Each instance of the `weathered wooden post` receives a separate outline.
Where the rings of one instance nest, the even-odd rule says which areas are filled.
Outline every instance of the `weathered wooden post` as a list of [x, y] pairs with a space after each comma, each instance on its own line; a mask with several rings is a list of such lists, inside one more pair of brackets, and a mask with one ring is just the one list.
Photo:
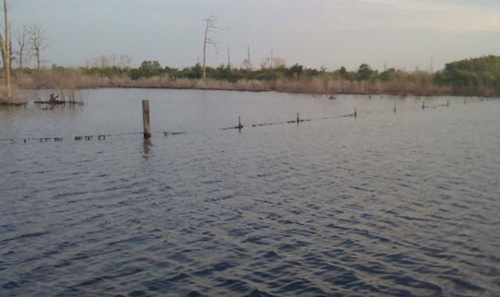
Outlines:
[[237, 128], [240, 130], [244, 127], [243, 126], [241, 123], [241, 116], [239, 116], [238, 119], [238, 124]]
[[356, 119], [357, 115], [357, 109], [355, 106], [354, 111], [353, 117], [354, 116]]
[[299, 113], [297, 113], [297, 120], [296, 121], [298, 125], [300, 121]]
[[144, 137], [144, 139], [148, 139], [151, 138], [151, 134], [150, 115], [149, 100], [142, 100], [143, 116]]

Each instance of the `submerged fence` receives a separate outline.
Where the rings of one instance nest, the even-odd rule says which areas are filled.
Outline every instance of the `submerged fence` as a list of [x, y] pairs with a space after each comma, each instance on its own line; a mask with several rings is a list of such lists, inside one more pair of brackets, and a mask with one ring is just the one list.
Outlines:
[[[188, 133], [188, 131], [162, 131], [153, 133], [151, 127], [149, 100], [142, 100], [143, 122], [143, 132], [120, 133], [110, 134], [83, 135], [55, 137], [36, 137], [14, 138], [8, 138], [0, 139], [1, 142], [20, 143], [43, 143], [52, 142], [73, 141], [77, 142], [100, 141], [105, 141], [109, 138], [115, 136], [130, 136], [143, 134], [144, 139], [148, 139], [152, 138], [153, 134], [163, 135], [165, 137], [183, 135]], [[359, 112], [355, 106], [352, 113], [338, 115], [334, 115], [329, 117], [313, 118], [304, 119], [300, 117], [300, 113], [297, 113], [295, 119], [286, 121], [261, 123], [255, 123], [248, 126], [252, 128], [278, 125], [297, 124], [314, 121], [328, 120], [351, 117], [352, 118], [356, 118], [360, 115], [371, 113], [377, 111], [386, 111], [389, 109], [367, 110]], [[450, 107], [450, 103], [447, 98], [446, 103], [434, 105], [427, 105], [425, 99], [422, 103], [421, 107], [414, 107], [423, 109], [433, 109], [446, 107]], [[240, 131], [245, 127], [242, 123], [242, 117], [239, 115], [237, 125], [235, 126], [220, 128], [220, 130], [236, 130]], [[397, 113], [397, 105], [395, 101], [392, 109], [393, 113]], [[464, 104], [467, 104], [467, 98], [464, 98]], [[485, 99], [481, 99], [483, 102]]]

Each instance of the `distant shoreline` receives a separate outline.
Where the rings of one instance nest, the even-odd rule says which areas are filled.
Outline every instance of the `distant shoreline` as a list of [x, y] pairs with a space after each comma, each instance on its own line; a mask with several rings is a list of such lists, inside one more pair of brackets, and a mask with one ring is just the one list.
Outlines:
[[[457, 96], [500, 97], [500, 56], [489, 56], [463, 60], [446, 64], [445, 69], [434, 73], [416, 70], [412, 72], [408, 72], [391, 68], [381, 72], [371, 69], [369, 65], [363, 63], [357, 71], [348, 71], [343, 67], [330, 73], [323, 69], [309, 69], [297, 64], [289, 67], [283, 66], [271, 68], [252, 69], [234, 68], [223, 65], [216, 68], [207, 67], [207, 78], [202, 78], [202, 69], [199, 64], [181, 69], [167, 67], [163, 68], [155, 61], [144, 61], [139, 68], [105, 67], [83, 68], [67, 68], [54, 66], [50, 69], [25, 69], [13, 72], [13, 80], [17, 89], [51, 89], [59, 97], [74, 100], [76, 90], [83, 89], [108, 88], [176, 89], [264, 92], [269, 91], [334, 96], [343, 94], [362, 95], [419, 96]], [[11, 104], [23, 103], [23, 99], [13, 98], [0, 98], [0, 102]]]
[[280, 80], [272, 81], [250, 80], [240, 80], [232, 82], [209, 79], [180, 79], [174, 80], [163, 77], [156, 77], [134, 80], [127, 78], [107, 78], [85, 75], [67, 75], [59, 73], [46, 72], [44, 76], [45, 80], [36, 84], [30, 76], [18, 81], [18, 87], [23, 90], [50, 89], [57, 91], [66, 91], [84, 89], [113, 88], [158, 89], [235, 91], [260, 92], [267, 92], [272, 91], [286, 93], [308, 94], [333, 96], [338, 95], [376, 95], [407, 96], [466, 96], [489, 97], [500, 97], [500, 90], [484, 89], [479, 90], [471, 88], [455, 89], [449, 86], [438, 86], [430, 82], [423, 85], [405, 82], [360, 81], [337, 80], [331, 79], [326, 81], [321, 79], [301, 80]]

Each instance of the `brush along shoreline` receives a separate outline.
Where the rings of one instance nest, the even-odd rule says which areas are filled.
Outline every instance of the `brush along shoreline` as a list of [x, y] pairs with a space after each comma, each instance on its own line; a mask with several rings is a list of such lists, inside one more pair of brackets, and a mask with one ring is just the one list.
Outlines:
[[167, 77], [151, 77], [134, 80], [127, 77], [116, 77], [112, 78], [88, 75], [79, 75], [47, 72], [43, 80], [30, 77], [25, 77], [17, 83], [20, 90], [54, 90], [56, 94], [62, 97], [74, 95], [77, 90], [87, 89], [108, 88], [165, 89], [221, 90], [232, 91], [265, 92], [273, 91], [287, 93], [297, 93], [321, 95], [335, 95], [348, 94], [371, 95], [418, 96], [461, 96], [500, 97], [500, 89], [493, 88], [464, 86], [460, 87], [446, 85], [442, 86], [436, 84], [426, 77], [417, 80], [403, 81], [382, 81], [378, 80], [364, 81], [337, 79], [314, 78], [304, 79], [279, 79], [270, 81], [260, 80], [248, 80], [244, 79], [233, 82], [213, 79], [190, 79], [186, 78], [176, 79], [171, 79]]
[[[10, 93], [0, 86], [0, 103], [14, 105], [23, 103], [34, 99], [16, 95], [22, 90], [50, 90], [63, 101], [78, 101], [78, 90], [98, 88], [150, 88], [173, 89], [216, 90], [262, 92], [270, 91], [334, 96], [340, 94], [384, 95], [405, 96], [457, 96], [500, 97], [500, 56], [492, 55], [463, 60], [446, 64], [444, 69], [435, 73], [417, 70], [410, 72], [390, 68], [381, 72], [374, 70], [367, 64], [362, 64], [357, 71], [348, 71], [343, 67], [330, 73], [323, 69], [319, 70], [306, 68], [297, 64], [290, 67], [265, 68], [253, 70], [222, 65], [216, 68], [207, 67], [207, 78], [202, 79], [200, 65], [179, 69], [167, 67], [163, 68], [155, 61], [144, 61], [139, 68], [120, 67], [116, 66], [109, 67], [65, 68], [54, 65], [51, 69], [20, 69], [12, 74], [14, 89]], [[40, 101], [51, 101], [47, 93], [45, 98], [36, 98]]]

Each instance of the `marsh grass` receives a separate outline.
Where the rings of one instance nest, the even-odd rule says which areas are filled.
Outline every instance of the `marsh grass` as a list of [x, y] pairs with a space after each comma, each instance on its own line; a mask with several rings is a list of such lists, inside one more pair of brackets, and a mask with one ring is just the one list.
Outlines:
[[16, 85], [12, 85], [12, 98], [8, 98], [8, 94], [7, 89], [5, 86], [0, 86], [0, 105], [6, 105], [19, 106], [27, 104], [29, 100], [29, 96], [27, 96], [25, 92], [21, 92], [23, 91]]
[[[197, 78], [177, 78], [168, 74], [162, 74], [149, 77], [140, 77], [133, 80], [126, 72], [117, 75], [109, 76], [89, 72], [81, 68], [64, 68], [60, 69], [45, 69], [16, 74], [14, 78], [18, 87], [22, 89], [42, 89], [55, 90], [61, 99], [75, 102], [83, 99], [78, 90], [93, 88], [160, 88], [183, 89], [229, 90], [240, 91], [272, 91], [296, 93], [329, 94], [383, 94], [404, 96], [411, 95], [431, 96], [436, 95], [458, 95], [499, 96], [499, 90], [483, 85], [459, 88], [444, 84], [436, 84], [433, 74], [418, 71], [412, 72], [392, 71], [385, 77], [381, 75], [375, 78], [357, 79], [352, 76], [342, 76], [338, 71], [329, 73], [325, 72], [313, 75], [304, 74], [300, 75], [278, 75], [273, 77], [245, 78], [233, 80], [208, 78], [204, 80]], [[21, 102], [26, 99], [19, 98]]]

